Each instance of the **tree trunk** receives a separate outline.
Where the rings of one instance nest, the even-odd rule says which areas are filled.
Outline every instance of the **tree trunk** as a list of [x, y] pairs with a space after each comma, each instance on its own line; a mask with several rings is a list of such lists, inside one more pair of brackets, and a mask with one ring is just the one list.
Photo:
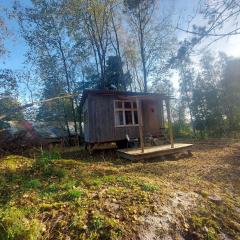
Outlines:
[[139, 9], [139, 15], [138, 13], [139, 21], [139, 38], [140, 50], [142, 65], [143, 75], [144, 91], [145, 92], [147, 92], [148, 89], [147, 84], [147, 77], [146, 60], [145, 54], [144, 41], [144, 32], [142, 24], [141, 13], [140, 6]]
[[[64, 67], [65, 76], [67, 84], [67, 89], [69, 94], [73, 94], [71, 92], [70, 81], [68, 73], [67, 65], [65, 56], [64, 52], [62, 48], [61, 42], [61, 38], [59, 41], [59, 47], [61, 54]], [[77, 129], [76, 114], [74, 106], [74, 102], [73, 97], [70, 97], [72, 111], [74, 123], [74, 128], [76, 136], [78, 135]]]
[[113, 16], [113, 12], [111, 12], [111, 19], [112, 23], [115, 36], [116, 42], [116, 54], [119, 58], [121, 62], [120, 77], [123, 83], [124, 91], [128, 90], [127, 89], [126, 83], [124, 79], [123, 78], [124, 76], [122, 63], [122, 59], [120, 51], [120, 45], [117, 31], [114, 20]]

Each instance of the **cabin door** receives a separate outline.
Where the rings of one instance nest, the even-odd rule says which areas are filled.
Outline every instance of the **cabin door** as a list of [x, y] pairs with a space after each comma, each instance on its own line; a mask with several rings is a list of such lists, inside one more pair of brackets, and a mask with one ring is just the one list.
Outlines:
[[147, 101], [143, 101], [143, 118], [144, 134], [147, 135], [154, 135], [158, 133], [160, 124], [159, 117], [158, 118], [159, 113], [158, 111], [156, 102], [148, 100]]

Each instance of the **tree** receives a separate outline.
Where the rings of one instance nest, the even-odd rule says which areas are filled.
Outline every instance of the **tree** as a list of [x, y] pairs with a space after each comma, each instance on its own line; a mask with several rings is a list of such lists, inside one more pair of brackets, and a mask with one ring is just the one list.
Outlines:
[[240, 59], [227, 59], [225, 68], [223, 70], [223, 77], [221, 83], [222, 92], [221, 97], [222, 100], [221, 103], [224, 109], [224, 113], [226, 117], [229, 132], [239, 131], [240, 129], [240, 104], [239, 106], [240, 100], [240, 70], [239, 72], [240, 64]]
[[[46, 86], [47, 82], [54, 78], [56, 86], [56, 91], [58, 94], [65, 92], [72, 95], [74, 93], [78, 71], [77, 67], [78, 67], [85, 52], [85, 44], [81, 45], [83, 39], [78, 37], [78, 41], [73, 42], [69, 37], [66, 25], [67, 25], [64, 13], [62, 9], [64, 5], [62, 1], [52, 1], [45, 0], [41, 1], [32, 1], [32, 7], [23, 9], [19, 8], [18, 14], [19, 22], [21, 27], [22, 33], [30, 48], [29, 55], [29, 61], [34, 62], [37, 71]], [[75, 107], [74, 98], [70, 98], [73, 119], [75, 127], [75, 132], [77, 135], [77, 121]], [[61, 91], [58, 89], [61, 84]], [[54, 91], [50, 92], [54, 94]], [[55, 94], [51, 95], [55, 97]], [[66, 120], [67, 125], [68, 120]]]
[[[187, 24], [193, 28], [190, 30], [177, 26], [176, 28], [179, 30], [192, 35], [192, 37], [188, 40], [183, 41], [178, 51], [177, 57], [188, 54], [193, 50], [195, 46], [199, 44], [205, 39], [211, 39], [207, 46], [208, 47], [217, 41], [223, 38], [235, 36], [240, 34], [239, 20], [240, 14], [240, 7], [239, 0], [225, 0], [227, 1], [217, 0], [212, 1], [204, 0], [199, 1], [200, 5], [198, 9], [199, 9], [196, 15], [200, 14], [203, 18], [205, 23], [201, 25], [194, 24], [191, 26], [191, 21]], [[192, 20], [195, 18], [193, 16]]]
[[15, 121], [24, 120], [24, 115], [22, 111], [17, 111], [17, 112], [14, 110], [20, 107], [20, 103], [16, 99], [12, 97], [8, 97], [0, 100], [0, 116], [6, 115], [6, 118], [5, 116], [4, 121]]
[[[205, 37], [218, 37], [214, 40], [218, 40], [221, 38], [236, 35], [240, 35], [240, 29], [238, 25], [239, 22], [240, 10], [239, 0], [230, 0], [224, 1], [220, 0], [210, 1], [205, 0], [201, 2], [199, 10], [199, 14], [201, 14], [207, 22], [207, 27], [206, 25], [202, 26], [194, 25], [192, 26], [193, 30], [192, 31], [181, 29], [183, 28], [177, 27], [180, 30], [199, 36], [199, 40]], [[229, 26], [226, 31], [225, 26]]]
[[125, 8], [130, 18], [130, 23], [132, 27], [136, 33], [138, 42], [140, 48], [140, 52], [142, 65], [143, 76], [144, 88], [144, 92], [147, 92], [147, 79], [148, 75], [147, 68], [147, 61], [146, 44], [147, 44], [145, 40], [146, 36], [149, 26], [151, 18], [152, 18], [155, 4], [155, 0], [133, 0], [135, 1], [128, 0], [124, 0]]
[[139, 70], [139, 56], [137, 50], [136, 44], [135, 43], [132, 39], [128, 38], [126, 42], [124, 43], [123, 48], [123, 59], [124, 59], [126, 63], [126, 67], [127, 71], [131, 74], [132, 78], [132, 82], [130, 86], [131, 90], [134, 91], [138, 91], [142, 92], [143, 90], [143, 83], [141, 77], [140, 79], [138, 68]]
[[107, 57], [110, 41], [110, 26], [111, 16], [112, 0], [95, 0], [91, 1], [71, 0], [67, 5], [67, 14], [71, 16], [71, 25], [70, 25], [73, 35], [77, 38], [78, 34], [84, 33], [87, 39], [92, 51], [95, 62], [96, 67], [99, 78], [103, 82], [105, 82], [105, 77], [106, 63]]
[[127, 86], [129, 86], [131, 83], [131, 77], [129, 72], [125, 73], [125, 75], [122, 71], [123, 69], [122, 67], [123, 63], [121, 62], [121, 58], [118, 56], [109, 56], [108, 61], [107, 59], [106, 74], [106, 79], [104, 85], [105, 87], [110, 88], [112, 87], [110, 86], [114, 86], [119, 90], [125, 90]]
[[7, 26], [5, 22], [5, 18], [8, 17], [9, 17], [7, 11], [6, 13], [6, 9], [4, 9], [0, 4], [0, 57], [1, 57], [5, 54], [6, 54], [7, 51], [5, 47], [5, 43], [4, 45], [6, 39], [9, 35], [9, 32]]
[[12, 94], [16, 94], [17, 90], [17, 86], [18, 86], [16, 77], [16, 73], [12, 70], [8, 69], [1, 69], [0, 72], [0, 99], [6, 97], [7, 97]]
[[171, 56], [171, 52], [174, 51], [176, 43], [176, 39], [174, 36], [174, 30], [171, 24], [171, 13], [167, 14], [162, 14], [157, 18], [155, 14], [158, 9], [157, 5], [158, 1], [153, 0], [149, 1], [143, 0], [139, 0], [135, 1], [125, 0], [124, 2], [126, 11], [128, 18], [129, 28], [131, 33], [130, 37], [133, 42], [133, 46], [138, 49], [137, 55], [134, 59], [135, 62], [140, 59], [141, 67], [134, 63], [136, 69], [137, 66], [137, 71], [142, 70], [142, 80], [138, 73], [138, 83], [143, 82], [143, 91], [147, 92], [150, 84], [156, 75], [162, 74], [163, 75], [168, 74], [169, 67], [167, 67], [168, 60]]
[[224, 127], [223, 112], [221, 102], [221, 90], [219, 85], [221, 77], [218, 70], [215, 58], [208, 51], [201, 57], [201, 70], [196, 80], [196, 83], [192, 94], [192, 112], [194, 117], [195, 127], [197, 131], [198, 129], [203, 137], [205, 133], [210, 136], [219, 136], [224, 133]]
[[179, 71], [180, 79], [179, 83], [180, 87], [181, 99], [182, 104], [188, 108], [190, 117], [191, 125], [192, 126], [194, 135], [195, 135], [195, 128], [193, 119], [192, 100], [193, 92], [196, 85], [195, 81], [196, 77], [194, 73], [196, 71], [195, 70], [192, 66], [194, 65], [193, 64], [191, 60], [188, 56], [185, 56], [184, 60], [179, 62], [177, 66]]

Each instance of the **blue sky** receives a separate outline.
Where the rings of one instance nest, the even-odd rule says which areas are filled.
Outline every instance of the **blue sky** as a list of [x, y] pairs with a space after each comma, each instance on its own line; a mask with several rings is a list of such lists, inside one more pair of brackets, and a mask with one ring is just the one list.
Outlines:
[[[16, 69], [18, 70], [24, 68], [25, 55], [27, 51], [27, 47], [24, 41], [20, 35], [18, 26], [16, 20], [12, 19], [13, 20], [6, 20], [11, 36], [6, 40], [5, 45], [9, 52], [4, 58], [0, 60], [0, 68], [4, 67], [5, 68]], [[189, 19], [195, 12], [198, 5], [198, 0], [160, 0], [160, 9], [164, 9], [172, 11], [173, 13], [175, 23], [179, 20], [180, 27], [186, 28], [186, 23]], [[230, 55], [236, 57], [240, 57], [240, 36], [236, 36], [228, 39], [226, 38], [222, 40], [217, 42], [209, 48], [214, 52], [223, 51]], [[3, 7], [11, 8], [13, 0], [1, 0], [0, 5], [5, 6]], [[180, 31], [177, 31], [176, 34], [179, 39], [191, 36]], [[25, 5], [30, 3], [30, 0], [20, 0], [21, 4]], [[200, 23], [203, 21], [198, 15], [195, 19], [195, 22]], [[207, 44], [207, 42], [203, 43], [199, 47], [201, 52]]]

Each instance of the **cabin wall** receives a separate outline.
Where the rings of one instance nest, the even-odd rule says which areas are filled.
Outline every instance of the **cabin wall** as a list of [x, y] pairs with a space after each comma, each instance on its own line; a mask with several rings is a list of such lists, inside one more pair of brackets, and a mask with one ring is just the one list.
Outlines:
[[84, 136], [85, 142], [89, 142], [90, 138], [89, 131], [90, 127], [89, 120], [90, 119], [89, 116], [89, 107], [88, 100], [87, 98], [83, 106], [83, 117], [84, 127], [83, 132], [84, 130]]
[[[115, 127], [114, 104], [114, 100], [118, 100], [117, 96], [109, 95], [89, 95], [87, 99], [89, 101], [86, 105], [88, 108], [88, 124], [86, 124], [85, 133], [85, 141], [91, 143], [104, 142], [108, 142], [122, 140], [126, 139], [126, 133], [131, 138], [135, 138], [139, 137], [139, 126], [119, 127]], [[148, 134], [154, 135], [160, 132], [161, 124], [161, 117], [162, 115], [160, 106], [162, 101], [159, 101], [157, 98], [157, 101], [153, 101], [146, 105], [144, 100], [142, 107], [144, 130], [145, 134], [150, 133]], [[154, 113], [150, 114], [153, 107], [154, 109]], [[154, 118], [154, 124], [152, 123]]]

